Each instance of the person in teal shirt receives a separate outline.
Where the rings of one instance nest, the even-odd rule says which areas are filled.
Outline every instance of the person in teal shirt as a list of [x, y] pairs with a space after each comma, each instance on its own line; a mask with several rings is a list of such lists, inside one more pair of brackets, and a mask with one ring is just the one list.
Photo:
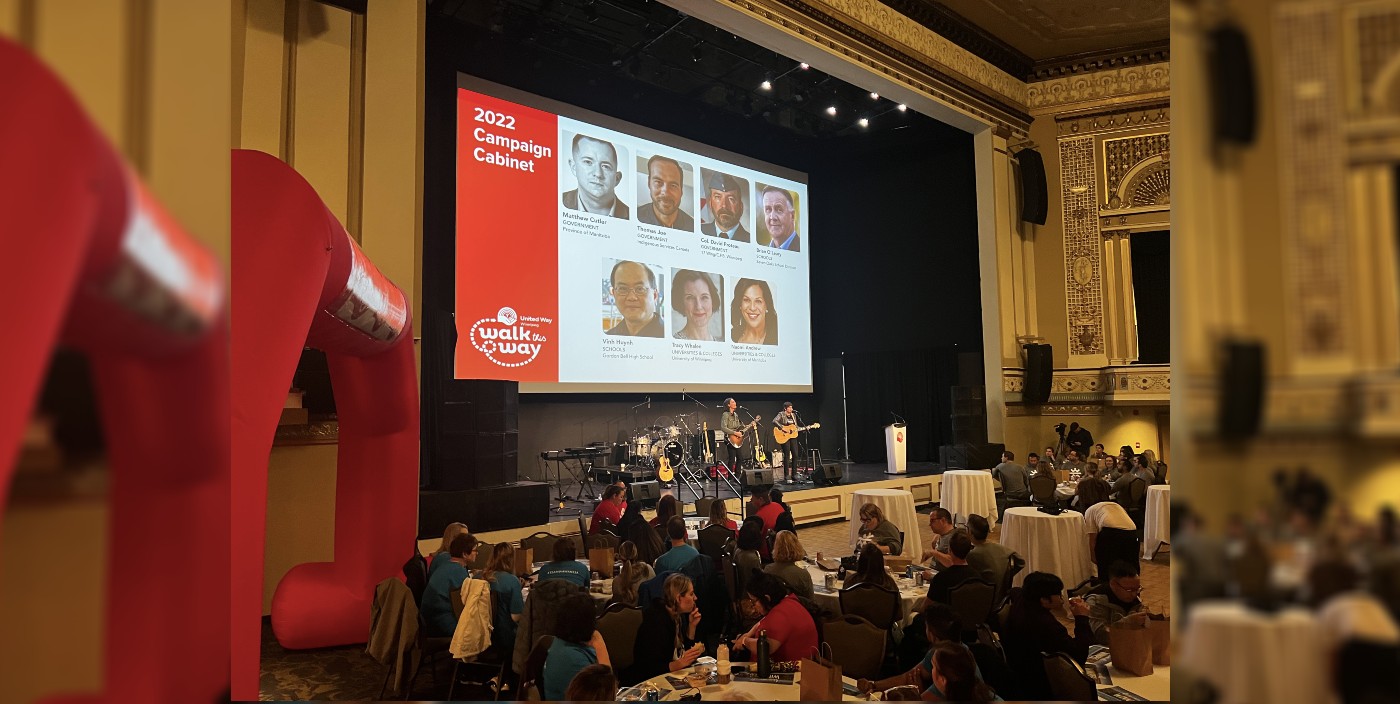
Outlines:
[[513, 652], [516, 640], [517, 624], [523, 611], [523, 599], [521, 582], [511, 571], [514, 562], [515, 548], [508, 541], [495, 545], [490, 559], [481, 577], [490, 584], [494, 604], [492, 642], [500, 653], [508, 654]]
[[541, 685], [542, 699], [549, 701], [559, 701], [564, 699], [569, 684], [578, 672], [593, 664], [611, 665], [606, 646], [601, 635], [596, 629], [595, 611], [592, 599], [586, 594], [572, 594], [564, 599], [559, 612], [554, 640], [548, 652], [544, 666]]
[[683, 519], [678, 516], [673, 516], [668, 521], [666, 527], [667, 535], [670, 540], [672, 547], [657, 559], [654, 566], [655, 572], [659, 574], [666, 572], [677, 572], [681, 571], [700, 555], [697, 550], [687, 543], [687, 530]]
[[538, 577], [540, 581], [551, 579], [561, 579], [574, 583], [586, 589], [590, 587], [591, 573], [587, 566], [576, 559], [575, 545], [572, 538], [561, 538], [555, 542], [552, 554], [552, 560], [541, 567], [538, 573]]
[[468, 566], [475, 560], [479, 539], [469, 534], [462, 534], [453, 539], [449, 550], [450, 560], [436, 569], [429, 578], [422, 600], [421, 609], [429, 636], [453, 636], [457, 623], [457, 616], [452, 607], [451, 594], [461, 588], [463, 582], [469, 577]]

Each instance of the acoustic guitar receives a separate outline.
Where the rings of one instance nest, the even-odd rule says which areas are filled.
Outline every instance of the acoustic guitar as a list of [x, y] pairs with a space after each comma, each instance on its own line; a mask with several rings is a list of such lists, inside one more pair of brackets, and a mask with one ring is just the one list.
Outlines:
[[665, 482], [670, 482], [674, 476], [674, 472], [669, 460], [664, 451], [663, 451], [658, 461], [659, 463], [657, 471], [657, 476], [660, 481]]
[[799, 432], [811, 429], [817, 429], [821, 427], [821, 423], [814, 423], [806, 426], [783, 426], [774, 428], [773, 433], [775, 440], [778, 444], [783, 444], [796, 438]]
[[743, 434], [749, 429], [755, 427], [759, 420], [757, 417], [752, 422], [734, 432], [728, 434], [728, 441], [731, 446], [737, 449], [742, 446], [744, 439]]

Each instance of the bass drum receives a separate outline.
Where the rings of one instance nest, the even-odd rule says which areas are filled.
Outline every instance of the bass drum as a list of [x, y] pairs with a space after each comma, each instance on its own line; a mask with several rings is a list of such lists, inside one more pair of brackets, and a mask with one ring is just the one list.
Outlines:
[[681, 442], [674, 440], [659, 440], [652, 444], [650, 451], [650, 456], [654, 459], [659, 462], [663, 454], [670, 464], [674, 466], [681, 463], [685, 456], [685, 452]]

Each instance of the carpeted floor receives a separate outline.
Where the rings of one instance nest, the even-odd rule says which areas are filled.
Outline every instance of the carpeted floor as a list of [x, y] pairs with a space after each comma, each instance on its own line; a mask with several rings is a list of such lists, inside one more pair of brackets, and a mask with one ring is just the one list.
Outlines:
[[[269, 624], [265, 621], [263, 632], [260, 699], [265, 700], [372, 700], [377, 698], [387, 670], [369, 657], [362, 645], [299, 651], [285, 651], [276, 642]], [[1143, 600], [1153, 612], [1170, 612], [1170, 558], [1165, 545], [1154, 561], [1142, 561]], [[809, 555], [814, 556], [818, 550], [834, 556], [849, 553], [849, 525], [844, 520], [799, 529], [798, 536]], [[427, 669], [422, 670], [411, 699], [446, 700], [451, 669], [451, 661], [443, 657], [435, 683]], [[453, 698], [464, 700], [483, 700], [495, 698], [493, 692], [481, 686], [458, 686]], [[932, 533], [924, 519], [919, 527], [925, 544], [931, 544]], [[1061, 620], [1071, 627], [1073, 622], [1066, 614], [1059, 614]], [[999, 527], [994, 527], [990, 540], [999, 540]], [[919, 513], [927, 514], [931, 507], [924, 507]]]

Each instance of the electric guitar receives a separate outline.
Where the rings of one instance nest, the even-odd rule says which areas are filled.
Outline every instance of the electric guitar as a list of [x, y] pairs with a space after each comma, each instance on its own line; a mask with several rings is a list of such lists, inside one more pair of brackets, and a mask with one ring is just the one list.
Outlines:
[[663, 451], [658, 461], [657, 477], [661, 482], [670, 482], [674, 476], [674, 472], [667, 455]]
[[754, 426], [755, 460], [760, 468], [766, 468], [768, 460], [756, 428]]
[[708, 431], [707, 421], [703, 421], [702, 426], [703, 452], [703, 460], [706, 465], [711, 465], [714, 463], [713, 454], [711, 447], [712, 438]]
[[805, 426], [788, 426], [774, 427], [773, 433], [776, 443], [783, 444], [789, 442], [797, 437], [798, 432], [813, 429], [818, 429], [821, 427], [820, 423], [815, 423]]
[[751, 423], [729, 434], [728, 439], [729, 444], [736, 449], [741, 447], [744, 441], [743, 434], [749, 429], [756, 426], [760, 419], [755, 418]]

